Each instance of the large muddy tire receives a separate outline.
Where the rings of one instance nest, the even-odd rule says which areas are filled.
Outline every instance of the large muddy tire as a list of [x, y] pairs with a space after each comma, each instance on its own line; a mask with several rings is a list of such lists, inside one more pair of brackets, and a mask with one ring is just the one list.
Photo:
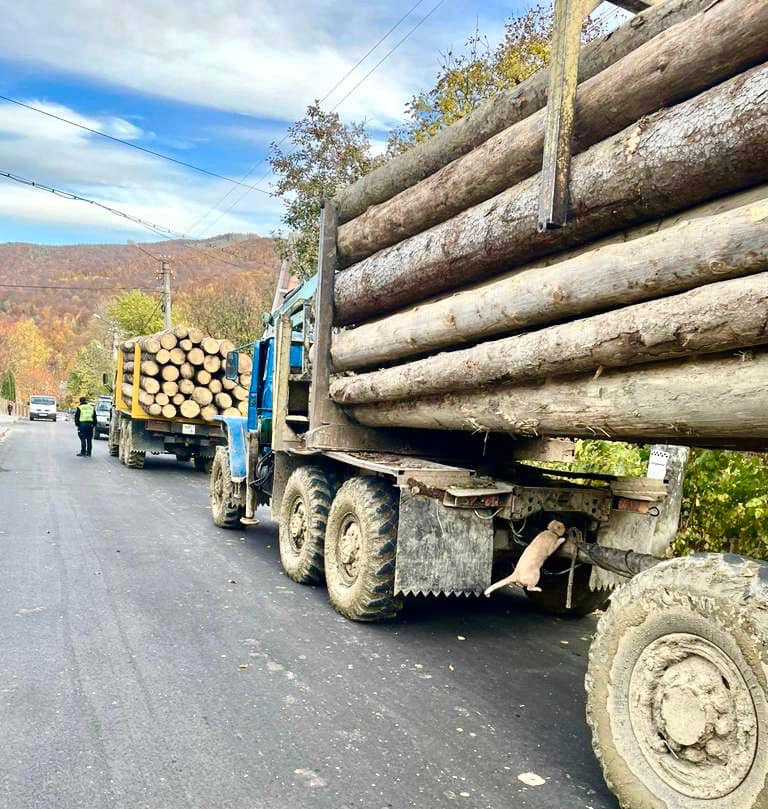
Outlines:
[[127, 444], [128, 426], [128, 422], [124, 419], [118, 434], [118, 458], [121, 464], [125, 464], [126, 460], [127, 452], [126, 448]]
[[228, 449], [224, 447], [218, 447], [212, 463], [209, 491], [213, 521], [218, 527], [229, 528], [240, 527], [240, 520], [245, 512], [245, 505], [243, 501], [241, 491], [242, 487], [232, 482]]
[[583, 617], [599, 609], [605, 609], [611, 594], [605, 590], [591, 591], [589, 585], [592, 569], [590, 565], [580, 565], [575, 568], [570, 610], [566, 607], [568, 586], [568, 560], [564, 560], [556, 574], [548, 574], [543, 570], [539, 584], [541, 592], [525, 591], [526, 596], [537, 609], [548, 614], [570, 617]]
[[355, 477], [344, 483], [338, 491], [331, 507], [326, 534], [325, 561], [325, 574], [330, 600], [335, 609], [344, 616], [357, 621], [381, 621], [394, 618], [403, 606], [403, 597], [394, 595], [394, 586], [398, 516], [398, 492], [389, 482], [373, 477]]
[[733, 555], [699, 555], [665, 562], [639, 575], [613, 594], [611, 605], [600, 621], [591, 649], [586, 685], [588, 694], [587, 718], [593, 733], [593, 744], [608, 783], [624, 809], [766, 809], [768, 799], [768, 565]]
[[215, 456], [194, 455], [194, 468], [199, 471], [203, 471], [207, 473], [211, 473]]
[[123, 425], [123, 429], [121, 431], [121, 435], [125, 434], [125, 440], [123, 461], [128, 468], [137, 469], [143, 469], [145, 462], [145, 451], [138, 450], [134, 448], [133, 439], [133, 424], [129, 421]]
[[323, 469], [317, 466], [305, 466], [297, 469], [290, 476], [282, 498], [279, 522], [279, 548], [282, 567], [291, 579], [302, 584], [314, 584], [323, 581], [324, 547], [327, 521], [335, 489], [334, 479]]

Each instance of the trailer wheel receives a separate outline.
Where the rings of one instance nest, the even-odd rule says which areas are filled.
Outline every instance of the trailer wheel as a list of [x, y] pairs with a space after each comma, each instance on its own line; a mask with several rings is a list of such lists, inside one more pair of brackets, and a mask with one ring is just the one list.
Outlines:
[[580, 565], [575, 568], [570, 609], [566, 608], [568, 585], [568, 562], [555, 575], [549, 575], [543, 570], [539, 585], [543, 590], [539, 592], [525, 590], [526, 596], [537, 609], [549, 614], [571, 617], [583, 617], [599, 609], [604, 609], [609, 601], [610, 593], [603, 590], [591, 591], [589, 584], [592, 569], [590, 565]]
[[625, 809], [764, 809], [768, 802], [768, 564], [732, 555], [702, 555], [667, 561], [641, 574], [614, 593], [609, 610], [602, 616], [590, 653], [586, 684], [588, 696], [587, 718], [593, 733], [593, 745], [608, 783]]
[[108, 437], [108, 447], [109, 455], [113, 457], [119, 457], [119, 431], [117, 428], [116, 423], [117, 419], [113, 416], [110, 422]]
[[323, 578], [324, 548], [328, 516], [336, 486], [334, 479], [323, 469], [317, 466], [302, 466], [292, 473], [286, 485], [282, 500], [279, 521], [279, 544], [281, 563], [288, 576], [299, 583], [310, 584], [321, 582]]
[[229, 450], [224, 447], [218, 447], [212, 463], [209, 492], [214, 525], [225, 528], [234, 528], [240, 526], [240, 520], [245, 512], [245, 507], [231, 477], [229, 457]]
[[133, 442], [133, 425], [129, 420], [122, 426], [121, 435], [125, 434], [123, 462], [128, 468], [137, 469], [143, 469], [145, 462], [145, 451], [138, 450], [134, 449]]
[[214, 456], [206, 456], [194, 455], [194, 468], [199, 471], [203, 471], [209, 474], [211, 473], [214, 461]]
[[403, 606], [403, 597], [394, 595], [395, 562], [398, 519], [398, 495], [392, 485], [382, 479], [371, 477], [355, 477], [344, 483], [334, 498], [328, 519], [325, 553], [325, 575], [331, 603], [338, 612], [352, 620], [363, 621], [381, 621], [394, 618]]

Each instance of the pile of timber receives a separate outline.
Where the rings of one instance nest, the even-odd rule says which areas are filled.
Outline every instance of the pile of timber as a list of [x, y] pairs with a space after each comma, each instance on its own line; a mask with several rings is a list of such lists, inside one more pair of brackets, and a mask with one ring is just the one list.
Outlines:
[[[122, 343], [123, 360], [122, 395], [126, 402], [133, 401], [134, 385], [138, 386], [137, 394], [139, 407], [149, 415], [163, 418], [213, 421], [217, 415], [247, 415], [248, 395], [251, 379], [251, 358], [243, 353], [239, 357], [239, 376], [237, 381], [225, 378], [226, 354], [234, 349], [232, 342], [207, 336], [199, 329], [178, 326], [152, 335], [135, 337]], [[135, 354], [137, 344], [141, 351], [140, 367], [136, 368]]]
[[575, 115], [568, 223], [560, 229], [539, 231], [538, 215], [548, 76], [545, 70], [339, 193], [331, 206], [337, 217], [333, 323], [339, 327], [333, 337], [331, 395], [358, 422], [371, 426], [507, 432], [522, 435], [577, 436], [729, 446], [768, 446], [768, 40], [768, 4], [762, 0], [668, 0], [629, 20], [613, 34], [582, 49]]

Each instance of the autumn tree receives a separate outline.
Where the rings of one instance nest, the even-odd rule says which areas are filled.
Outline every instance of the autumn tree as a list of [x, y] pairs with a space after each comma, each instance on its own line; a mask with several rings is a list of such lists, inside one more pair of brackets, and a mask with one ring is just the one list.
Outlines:
[[108, 392], [109, 386], [104, 383], [104, 377], [111, 380], [112, 365], [110, 352], [100, 341], [92, 340], [78, 352], [67, 380], [66, 389], [66, 396], [70, 403], [75, 404], [81, 396], [91, 399], [99, 394]]
[[116, 323], [122, 335], [126, 338], [156, 332], [163, 328], [163, 316], [159, 302], [154, 298], [139, 290], [132, 290], [120, 294], [107, 308], [107, 316]]
[[293, 273], [303, 280], [313, 275], [316, 271], [321, 203], [324, 197], [332, 197], [337, 189], [348, 185], [375, 167], [377, 160], [370, 155], [370, 143], [363, 123], [344, 124], [337, 113], [323, 111], [317, 101], [308, 107], [305, 116], [288, 129], [285, 148], [276, 143], [271, 144], [269, 161], [276, 178], [274, 195], [283, 200], [285, 207], [282, 222], [292, 236], [290, 243], [279, 234], [282, 255], [290, 257]]
[[8, 369], [3, 375], [2, 380], [2, 384], [0, 387], [0, 397], [1, 397], [9, 401], [15, 401], [17, 396], [16, 387], [15, 376], [12, 370]]

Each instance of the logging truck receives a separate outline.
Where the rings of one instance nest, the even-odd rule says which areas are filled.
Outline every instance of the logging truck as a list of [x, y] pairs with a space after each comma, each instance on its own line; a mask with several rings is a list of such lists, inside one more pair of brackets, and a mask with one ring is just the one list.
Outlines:
[[[579, 51], [580, 5], [563, 0], [555, 5], [554, 64], [328, 199], [323, 206], [317, 275], [286, 296], [279, 294], [264, 337], [227, 355], [227, 378], [236, 379], [243, 356], [253, 367], [246, 415], [221, 415], [228, 442], [216, 450], [209, 484], [213, 521], [223, 528], [257, 524], [257, 507], [267, 504], [278, 523], [280, 560], [286, 573], [299, 584], [325, 584], [333, 608], [354, 621], [394, 619], [410, 594], [477, 594], [516, 584], [542, 610], [579, 616], [603, 606], [587, 669], [587, 717], [605, 778], [625, 809], [764, 809], [768, 806], [768, 562], [726, 553], [667, 558], [678, 520], [687, 446], [768, 451], [768, 4], [762, 0], [674, 0], [628, 4], [643, 13]], [[652, 463], [644, 480], [568, 470], [575, 438], [653, 443]]]

